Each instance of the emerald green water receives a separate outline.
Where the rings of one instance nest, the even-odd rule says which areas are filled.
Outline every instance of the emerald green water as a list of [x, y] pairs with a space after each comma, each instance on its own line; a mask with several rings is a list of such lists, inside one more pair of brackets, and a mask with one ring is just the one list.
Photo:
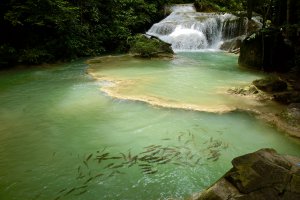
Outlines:
[[270, 147], [282, 153], [300, 156], [300, 142], [279, 132], [273, 127], [258, 120], [253, 116], [244, 112], [223, 112], [240, 108], [259, 108], [263, 106], [254, 100], [226, 95], [227, 87], [246, 84], [252, 80], [264, 75], [239, 69], [236, 64], [238, 57], [218, 52], [200, 52], [179, 55], [174, 60], [142, 60], [125, 57], [118, 59], [109, 59], [104, 62], [92, 65], [89, 69], [93, 77], [86, 73], [88, 66], [82, 61], [48, 67], [41, 67], [29, 69], [4, 71], [0, 73], [0, 198], [5, 200], [20, 199], [83, 199], [87, 200], [104, 199], [165, 199], [169, 198], [182, 199], [202, 190], [222, 176], [231, 166], [230, 162], [234, 157], [263, 148]]

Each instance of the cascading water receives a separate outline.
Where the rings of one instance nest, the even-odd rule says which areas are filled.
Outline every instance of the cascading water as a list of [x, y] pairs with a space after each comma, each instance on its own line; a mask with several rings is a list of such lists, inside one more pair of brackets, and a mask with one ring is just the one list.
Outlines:
[[247, 33], [247, 24], [248, 20], [245, 18], [239, 18], [231, 14], [225, 13], [226, 14], [212, 13], [203, 13], [197, 12], [192, 4], [184, 4], [182, 5], [175, 5], [170, 8], [171, 14], [161, 21], [161, 22], [154, 24], [146, 34], [157, 37], [166, 42], [172, 44], [173, 51], [195, 51], [203, 49], [218, 49], [224, 39], [228, 40]]

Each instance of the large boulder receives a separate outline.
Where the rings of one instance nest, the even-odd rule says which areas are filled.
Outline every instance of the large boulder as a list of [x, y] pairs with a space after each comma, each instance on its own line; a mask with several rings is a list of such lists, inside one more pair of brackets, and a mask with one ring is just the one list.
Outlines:
[[199, 195], [192, 198], [194, 200], [267, 200], [271, 199], [286, 200], [293, 200], [300, 199], [300, 158], [279, 155], [274, 149], [262, 149], [261, 150], [235, 158], [232, 162], [233, 168], [228, 171], [224, 176], [209, 188]]
[[171, 44], [166, 43], [162, 41], [158, 38], [153, 36], [147, 36], [143, 34], [137, 34], [130, 43], [130, 53], [131, 53], [137, 56], [146, 58], [157, 57], [169, 57], [173, 55], [174, 53], [171, 47]]
[[252, 34], [243, 40], [240, 48], [239, 65], [247, 67], [272, 72], [270, 71], [284, 72], [288, 71], [293, 64], [294, 52], [293, 48], [286, 42], [280, 30], [274, 29], [263, 29]]

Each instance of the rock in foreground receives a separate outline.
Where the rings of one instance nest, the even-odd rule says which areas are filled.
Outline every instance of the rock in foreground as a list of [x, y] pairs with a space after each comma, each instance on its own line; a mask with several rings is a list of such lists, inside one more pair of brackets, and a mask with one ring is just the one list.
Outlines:
[[261, 149], [261, 150], [235, 158], [232, 161], [233, 168], [228, 171], [224, 176], [209, 188], [196, 197], [191, 198], [194, 200], [278, 200], [300, 200], [300, 158], [280, 155], [273, 149]]

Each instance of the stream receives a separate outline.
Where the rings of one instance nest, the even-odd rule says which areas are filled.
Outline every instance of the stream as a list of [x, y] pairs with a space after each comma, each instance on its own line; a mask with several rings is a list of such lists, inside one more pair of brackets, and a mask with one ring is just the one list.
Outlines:
[[[0, 190], [0, 197], [7, 200], [20, 199], [129, 199], [164, 199], [171, 198], [182, 199], [204, 189], [223, 175], [231, 166], [230, 162], [234, 157], [263, 148], [273, 148], [281, 153], [300, 156], [300, 142], [278, 131], [273, 127], [258, 120], [251, 114], [233, 109], [233, 106], [253, 106], [253, 101], [239, 100], [221, 92], [228, 86], [243, 84], [250, 80], [264, 76], [259, 74], [238, 68], [236, 63], [237, 57], [221, 52], [180, 53], [172, 60], [147, 60], [137, 59], [126, 56], [104, 58], [104, 64], [91, 64], [88, 69], [84, 61], [79, 61], [50, 67], [44, 66], [35, 68], [4, 71], [0, 73]], [[222, 112], [215, 110], [204, 112], [183, 107], [187, 104], [191, 104], [202, 109], [211, 108], [214, 103]], [[158, 105], [153, 105], [141, 98], [149, 96], [158, 101]], [[121, 97], [117, 99], [108, 95], [109, 90]], [[119, 84], [115, 85], [114, 80], [123, 80], [126, 87]], [[225, 113], [223, 107], [234, 110]], [[85, 72], [93, 70], [93, 77]], [[168, 102], [172, 102], [172, 106], [168, 108]]]
[[153, 59], [149, 60], [136, 58], [126, 55], [101, 57], [90, 60], [88, 66], [85, 59], [63, 64], [38, 66], [33, 68], [0, 71], [0, 200], [73, 200], [118, 199], [127, 200], [138, 199], [184, 199], [203, 190], [221, 177], [231, 166], [231, 161], [234, 157], [263, 148], [273, 148], [280, 153], [300, 156], [300, 142], [279, 131], [274, 127], [259, 120], [248, 110], [259, 110], [282, 109], [278, 104], [265, 104], [251, 98], [229, 95], [227, 91], [229, 87], [245, 86], [255, 79], [265, 77], [263, 73], [251, 71], [238, 67], [236, 55], [210, 49], [196, 51], [178, 52], [173, 59]]

